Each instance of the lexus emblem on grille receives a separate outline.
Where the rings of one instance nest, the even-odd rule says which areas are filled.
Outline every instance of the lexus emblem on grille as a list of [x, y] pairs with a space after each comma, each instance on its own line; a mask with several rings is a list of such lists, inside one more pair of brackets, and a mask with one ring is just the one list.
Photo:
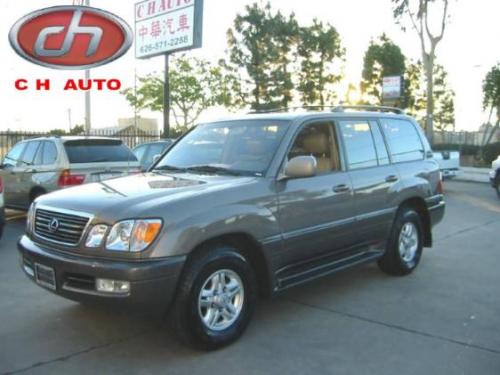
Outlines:
[[52, 218], [48, 225], [48, 227], [49, 231], [53, 233], [57, 231], [59, 227], [59, 222], [56, 218]]

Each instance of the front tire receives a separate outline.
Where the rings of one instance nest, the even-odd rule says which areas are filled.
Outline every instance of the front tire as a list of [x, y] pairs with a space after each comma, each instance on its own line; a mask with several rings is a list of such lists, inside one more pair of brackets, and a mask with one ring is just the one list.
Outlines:
[[391, 275], [402, 276], [411, 273], [418, 265], [422, 254], [423, 246], [423, 231], [420, 217], [417, 212], [410, 208], [402, 208], [398, 213], [393, 224], [387, 245], [386, 252], [378, 261], [379, 268], [384, 272]]
[[171, 310], [171, 326], [181, 341], [189, 345], [206, 350], [213, 350], [226, 346], [239, 338], [246, 328], [252, 315], [257, 299], [257, 285], [254, 271], [251, 265], [238, 249], [229, 245], [215, 245], [203, 247], [187, 264], [180, 281], [175, 300]]

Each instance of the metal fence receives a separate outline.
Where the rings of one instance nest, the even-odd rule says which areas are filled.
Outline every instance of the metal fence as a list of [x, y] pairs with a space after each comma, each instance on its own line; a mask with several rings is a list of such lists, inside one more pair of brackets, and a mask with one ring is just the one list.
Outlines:
[[[131, 148], [143, 143], [159, 140], [159, 135], [155, 132], [149, 132], [138, 130], [130, 131], [126, 129], [116, 131], [107, 129], [92, 129], [89, 135], [92, 136], [98, 136], [116, 138], [120, 139]], [[56, 135], [52, 133], [44, 132], [14, 131], [4, 131], [0, 133], [0, 160], [3, 160], [4, 157], [15, 144], [23, 140], [41, 137], [49, 137], [66, 136], [67, 134]]]

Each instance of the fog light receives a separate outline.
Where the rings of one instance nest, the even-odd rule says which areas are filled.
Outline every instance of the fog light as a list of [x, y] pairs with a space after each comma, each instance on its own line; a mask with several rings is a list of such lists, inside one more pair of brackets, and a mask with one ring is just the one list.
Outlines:
[[112, 293], [119, 294], [126, 294], [130, 292], [130, 282], [126, 281], [122, 281], [106, 279], [96, 279], [96, 290], [100, 292]]

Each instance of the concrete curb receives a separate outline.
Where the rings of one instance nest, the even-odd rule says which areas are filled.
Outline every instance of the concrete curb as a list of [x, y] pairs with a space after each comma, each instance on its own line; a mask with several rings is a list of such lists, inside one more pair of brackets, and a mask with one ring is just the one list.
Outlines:
[[487, 183], [489, 184], [489, 169], [487, 168], [462, 167], [460, 166], [460, 170], [454, 180], [459, 181]]

